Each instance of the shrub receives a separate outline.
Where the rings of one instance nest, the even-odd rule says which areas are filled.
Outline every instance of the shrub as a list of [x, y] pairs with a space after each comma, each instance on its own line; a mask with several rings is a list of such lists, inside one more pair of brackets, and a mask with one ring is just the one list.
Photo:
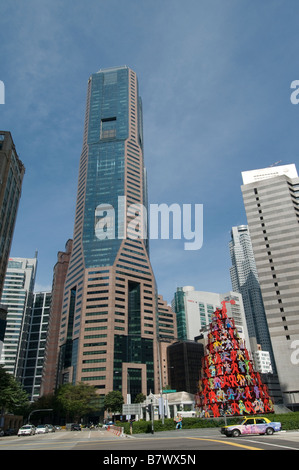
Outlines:
[[[205, 428], [220, 427], [225, 425], [224, 417], [220, 419], [190, 418], [183, 418], [183, 429]], [[277, 414], [265, 414], [264, 416], [273, 421], [281, 421], [283, 430], [290, 430], [299, 429], [299, 412], [289, 412], [291, 413]], [[170, 418], [165, 418], [163, 425], [161, 420], [154, 420], [154, 432], [158, 432], [170, 430], [175, 430], [176, 424], [174, 420]], [[152, 422], [141, 420], [133, 422], [133, 434], [148, 433], [152, 433]], [[130, 423], [117, 422], [116, 426], [123, 426], [125, 434], [130, 434]], [[229, 418], [228, 416], [227, 424], [233, 424], [239, 422], [241, 417], [237, 417]]]

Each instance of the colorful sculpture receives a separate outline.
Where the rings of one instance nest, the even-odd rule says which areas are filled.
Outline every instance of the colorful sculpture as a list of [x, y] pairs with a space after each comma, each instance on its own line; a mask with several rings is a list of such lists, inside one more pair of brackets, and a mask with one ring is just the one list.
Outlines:
[[[245, 346], [245, 342], [239, 335], [234, 323], [234, 319], [227, 316], [226, 301], [222, 301], [222, 308], [215, 311], [210, 324], [210, 330], [207, 338], [206, 353], [202, 361], [201, 373], [196, 400], [196, 405], [202, 417], [219, 417], [225, 414], [231, 416], [274, 412], [273, 402], [269, 396], [267, 385], [263, 384], [259, 373], [255, 372], [253, 363]], [[231, 305], [236, 301], [230, 300]]]

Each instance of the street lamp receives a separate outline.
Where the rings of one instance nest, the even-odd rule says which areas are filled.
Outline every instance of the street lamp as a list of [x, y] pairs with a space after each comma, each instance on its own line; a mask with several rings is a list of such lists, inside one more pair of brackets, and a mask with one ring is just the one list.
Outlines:
[[53, 409], [39, 409], [31, 411], [28, 417], [28, 423], [26, 424], [30, 424], [30, 418], [33, 413], [40, 412], [49, 411], [53, 411]]

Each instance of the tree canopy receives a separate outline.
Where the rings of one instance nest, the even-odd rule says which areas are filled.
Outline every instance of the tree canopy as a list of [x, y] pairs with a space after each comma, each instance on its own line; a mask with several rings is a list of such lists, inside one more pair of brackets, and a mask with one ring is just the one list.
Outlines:
[[66, 414], [67, 418], [71, 418], [77, 421], [83, 416], [89, 413], [98, 409], [98, 395], [95, 388], [89, 385], [82, 383], [75, 385], [69, 383], [61, 386], [56, 395], [56, 399]]
[[110, 391], [105, 397], [104, 401], [104, 405], [105, 409], [110, 411], [113, 413], [122, 412], [122, 406], [124, 402], [123, 396], [122, 395], [120, 391]]
[[29, 407], [28, 395], [17, 380], [0, 365], [0, 409], [7, 412], [17, 414], [21, 408]]

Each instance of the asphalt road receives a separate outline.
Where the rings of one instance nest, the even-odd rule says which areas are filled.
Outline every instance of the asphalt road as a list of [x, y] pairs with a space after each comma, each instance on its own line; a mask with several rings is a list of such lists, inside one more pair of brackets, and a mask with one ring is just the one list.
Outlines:
[[138, 464], [131, 460], [118, 461], [121, 457], [126, 458], [138, 459], [141, 463], [150, 465], [162, 463], [183, 464], [192, 465], [198, 463], [200, 451], [229, 450], [267, 450], [294, 451], [299, 450], [299, 431], [278, 432], [271, 436], [241, 436], [237, 438], [229, 438], [221, 435], [219, 429], [203, 429], [167, 431], [151, 434], [135, 435], [127, 437], [118, 436], [107, 430], [97, 429], [99, 430], [65, 431], [59, 431], [42, 435], [16, 437], [18, 436], [0, 437], [0, 451], [26, 451], [39, 450], [48, 451], [75, 450], [84, 451], [89, 450], [98, 451], [94, 454], [89, 454], [92, 462], [95, 456], [97, 463], [112, 464], [125, 464], [132, 467]]

